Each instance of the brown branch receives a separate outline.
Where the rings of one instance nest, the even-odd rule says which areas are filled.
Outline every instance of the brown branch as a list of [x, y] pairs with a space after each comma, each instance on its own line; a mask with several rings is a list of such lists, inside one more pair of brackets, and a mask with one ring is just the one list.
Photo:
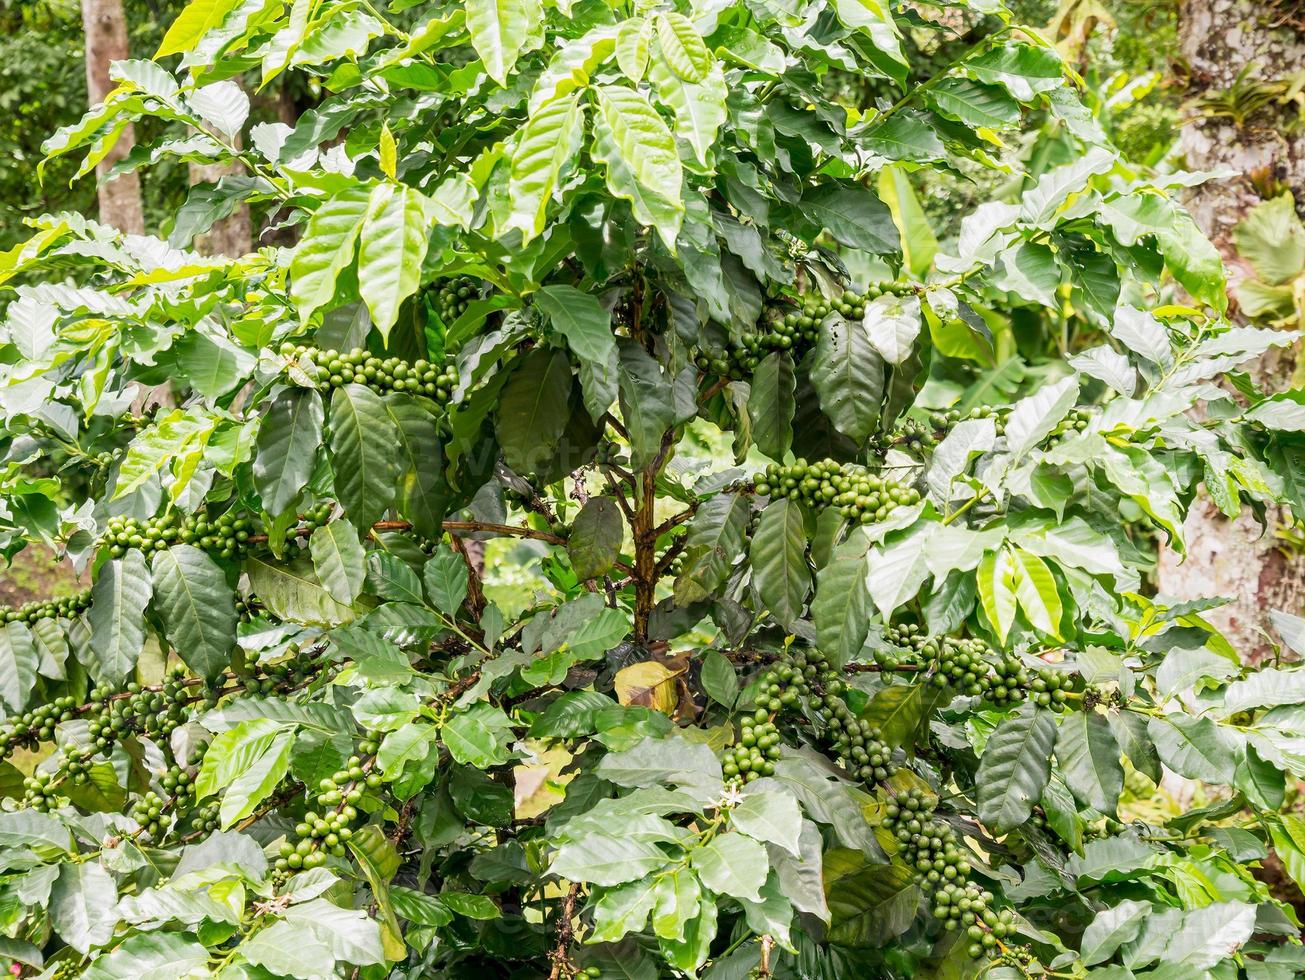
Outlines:
[[[566, 544], [566, 539], [550, 532], [540, 531], [527, 527], [475, 521], [446, 521], [441, 525], [444, 531], [482, 532], [501, 535], [535, 539], [561, 545]], [[407, 521], [398, 520], [377, 522], [371, 527], [372, 532], [397, 530], [402, 531], [410, 530], [413, 526]], [[265, 543], [268, 539], [267, 535], [251, 535], [244, 543], [249, 544]], [[294, 528], [290, 533], [302, 537], [310, 535], [314, 528]]]
[[565, 976], [574, 976], [574, 971], [571, 967], [568, 951], [574, 937], [572, 922], [581, 887], [580, 883], [573, 883], [564, 899], [556, 926], [557, 942], [549, 954], [552, 964], [548, 980], [558, 980]]
[[699, 398], [699, 404], [704, 405], [712, 399], [717, 394], [723, 390], [729, 382], [727, 378], [719, 378], [716, 382], [705, 391]]
[[450, 534], [450, 540], [453, 550], [461, 556], [466, 566], [468, 573], [468, 591], [467, 602], [475, 618], [479, 619], [485, 607], [485, 600], [480, 575], [478, 570], [461, 537], [455, 534]]
[[611, 473], [604, 470], [603, 474], [612, 492], [614, 498], [628, 521], [633, 523], [634, 519], [634, 513], [624, 492], [620, 486], [612, 477]]
[[675, 527], [688, 522], [696, 514], [699, 504], [696, 501], [688, 506], [685, 510], [678, 513], [665, 521], [655, 529], [655, 533], [659, 536], [671, 530]]
[[442, 528], [446, 531], [461, 531], [484, 532], [506, 536], [514, 536], [539, 540], [558, 545], [566, 545], [567, 539], [551, 532], [539, 531], [528, 527], [472, 521], [445, 521]]

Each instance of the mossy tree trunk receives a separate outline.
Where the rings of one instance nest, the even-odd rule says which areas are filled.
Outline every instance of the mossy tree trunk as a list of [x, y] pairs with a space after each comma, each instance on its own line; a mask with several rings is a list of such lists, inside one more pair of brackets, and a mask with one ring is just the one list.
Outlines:
[[[96, 105], [115, 85], [109, 75], [111, 63], [128, 58], [127, 24], [121, 0], [82, 0], [81, 6], [85, 40], [85, 63], [88, 91], [88, 105]], [[144, 234], [144, 222], [139, 179], [134, 172], [105, 182], [105, 176], [117, 162], [128, 154], [135, 142], [133, 127], [128, 125], [113, 148], [97, 165], [96, 174], [101, 183], [98, 191], [99, 219], [125, 233]]]
[[[1160, 592], [1173, 597], [1231, 596], [1232, 603], [1208, 614], [1248, 658], [1258, 659], [1269, 650], [1264, 634], [1270, 609], [1305, 612], [1305, 560], [1285, 554], [1273, 533], [1279, 514], [1270, 513], [1271, 526], [1264, 528], [1247, 510], [1236, 521], [1228, 521], [1208, 499], [1195, 506], [1185, 525], [1190, 554], [1182, 564], [1171, 550], [1163, 552], [1159, 573]], [[1181, 143], [1188, 169], [1200, 171], [1233, 170], [1238, 176], [1210, 181], [1190, 190], [1186, 203], [1202, 229], [1220, 248], [1234, 283], [1248, 272], [1233, 248], [1233, 229], [1252, 207], [1286, 189], [1294, 193], [1298, 207], [1305, 203], [1305, 131], [1287, 129], [1285, 111], [1270, 105], [1239, 124], [1225, 115], [1191, 112], [1182, 130]], [[1229, 91], [1244, 70], [1250, 78], [1274, 79], [1289, 76], [1305, 65], [1305, 37], [1288, 4], [1265, 3], [1260, 0], [1183, 0], [1180, 16], [1180, 54], [1190, 73], [1192, 97]], [[1254, 369], [1271, 387], [1286, 388], [1294, 373], [1298, 352], [1292, 349], [1263, 359]]]

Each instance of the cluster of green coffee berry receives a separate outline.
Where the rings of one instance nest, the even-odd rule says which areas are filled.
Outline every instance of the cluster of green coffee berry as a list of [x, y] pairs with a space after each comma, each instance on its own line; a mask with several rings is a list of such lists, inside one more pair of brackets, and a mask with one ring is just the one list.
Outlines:
[[915, 874], [916, 881], [932, 891], [946, 881], [964, 880], [970, 872], [971, 866], [952, 827], [934, 815], [934, 805], [922, 789], [912, 789], [896, 795], [886, 804], [883, 825], [898, 840], [900, 856]]
[[203, 514], [186, 515], [174, 510], [163, 515], [142, 520], [133, 517], [119, 516], [110, 519], [101, 542], [108, 545], [111, 557], [120, 558], [130, 549], [138, 549], [148, 555], [180, 543], [192, 544], [216, 556], [231, 558], [246, 551], [248, 539], [258, 533], [258, 524], [255, 518], [238, 513], [233, 509], [211, 519]]
[[954, 829], [935, 815], [935, 805], [923, 790], [917, 788], [900, 793], [886, 803], [883, 827], [897, 839], [900, 857], [913, 872], [918, 884], [932, 895], [934, 917], [948, 929], [965, 928], [971, 944], [968, 949], [970, 957], [977, 958], [1002, 949], [1001, 940], [1014, 933], [1013, 914], [1009, 909], [998, 911], [992, 908], [994, 895], [968, 879], [972, 866]]
[[[832, 668], [826, 655], [818, 650], [790, 649], [769, 671], [765, 680], [772, 688], [775, 683], [790, 685], [787, 692], [779, 699], [782, 707], [791, 707], [797, 699], [785, 700], [794, 690], [807, 697], [815, 715], [818, 737], [833, 753], [838, 764], [868, 784], [884, 781], [896, 771], [892, 750], [881, 738], [879, 730], [869, 721], [858, 717], [849, 707], [844, 697], [846, 686], [838, 672]], [[813, 692], [812, 685], [821, 689]]]
[[335, 388], [354, 383], [362, 384], [382, 394], [392, 391], [404, 391], [444, 403], [448, 401], [458, 381], [457, 369], [453, 364], [439, 365], [423, 359], [411, 362], [399, 357], [376, 357], [361, 347], [343, 353], [332, 349], [324, 350], [285, 342], [279, 350], [283, 356], [296, 358], [307, 375], [321, 388]]
[[731, 380], [743, 380], [749, 377], [764, 357], [775, 351], [789, 351], [798, 360], [817, 343], [819, 324], [829, 315], [836, 312], [845, 318], [859, 320], [864, 317], [867, 303], [886, 293], [905, 293], [912, 289], [906, 284], [883, 283], [871, 285], [864, 293], [848, 289], [832, 300], [817, 293], [804, 294], [796, 303], [788, 297], [767, 303], [755, 330], [729, 343], [722, 352], [700, 351], [694, 360], [700, 370]]
[[824, 697], [824, 726], [821, 734], [822, 740], [828, 744], [839, 765], [855, 775], [868, 785], [885, 781], [897, 770], [891, 747], [882, 740], [879, 729], [869, 721], [854, 714], [840, 695], [844, 686], [840, 678], [826, 682]]
[[458, 276], [441, 281], [435, 292], [435, 309], [445, 326], [451, 326], [466, 310], [470, 302], [478, 297], [480, 289], [480, 282], [472, 277]]
[[[194, 778], [191, 771], [202, 760], [202, 755], [189, 761], [188, 766], [174, 765], [159, 779], [165, 795], [149, 790], [134, 802], [129, 814], [153, 842], [158, 842], [173, 825], [188, 832], [212, 831], [218, 827], [219, 804], [216, 800], [199, 807], [194, 805]], [[167, 819], [170, 813], [176, 817], [172, 822]]]
[[767, 709], [759, 706], [754, 712], [741, 720], [739, 743], [727, 750], [722, 766], [725, 779], [751, 782], [763, 776], [773, 775], [776, 761], [780, 758], [781, 736]]
[[1013, 909], [1007, 908], [997, 910], [991, 907], [995, 896], [973, 882], [946, 882], [934, 894], [934, 914], [949, 931], [964, 928], [968, 942], [967, 953], [973, 960], [984, 957], [995, 958], [1006, 953], [1004, 941], [1016, 934]]
[[1030, 700], [1042, 706], [1057, 707], [1064, 705], [1079, 683], [1077, 675], [1051, 667], [1031, 668], [1010, 652], [997, 653], [979, 638], [931, 637], [919, 624], [901, 623], [885, 629], [885, 638], [890, 644], [908, 651], [905, 659], [891, 652], [880, 653], [879, 663], [891, 669], [906, 660], [930, 672], [928, 682], [959, 694], [979, 698], [999, 706], [1008, 706]]
[[90, 697], [93, 712], [88, 718], [88, 732], [94, 749], [103, 750], [126, 735], [139, 733], [162, 741], [185, 721], [187, 708], [191, 703], [202, 702], [207, 707], [217, 706], [218, 694], [214, 688], [200, 693], [191, 691], [182, 681], [185, 671], [184, 666], [177, 665], [159, 690], [146, 689], [134, 682], [127, 684], [125, 697], [115, 695], [110, 687], [102, 686], [92, 691]]
[[67, 799], [59, 790], [59, 773], [38, 770], [23, 780], [24, 793], [22, 807], [45, 812], [64, 806]]
[[380, 787], [383, 780], [364, 761], [363, 756], [374, 756], [378, 743], [369, 739], [360, 743], [358, 750], [364, 755], [354, 755], [347, 760], [346, 767], [321, 780], [316, 800], [323, 812], [308, 811], [295, 828], [296, 842], [284, 842], [274, 868], [283, 874], [293, 869], [317, 867], [325, 863], [328, 855], [342, 857], [346, 854], [345, 843], [351, 839], [360, 816], [359, 806], [366, 794], [366, 790]]
[[72, 618], [89, 608], [91, 603], [91, 591], [88, 589], [73, 595], [55, 599], [35, 600], [16, 607], [10, 607], [0, 610], [0, 622], [21, 622], [29, 625], [43, 619], [58, 618]]
[[904, 450], [918, 455], [935, 447], [940, 441], [932, 426], [912, 418], [907, 418], [898, 422], [892, 431], [874, 439], [872, 444], [876, 450], [882, 453], [893, 447], [898, 447]]
[[58, 723], [71, 720], [75, 716], [77, 704], [72, 696], [63, 696], [41, 705], [8, 720], [0, 729], [0, 758], [7, 757], [15, 747], [47, 741], [53, 737], [55, 727]]
[[800, 461], [790, 465], [770, 464], [754, 486], [759, 495], [784, 496], [797, 500], [818, 511], [830, 506], [837, 508], [846, 519], [854, 523], [867, 524], [882, 521], [897, 507], [915, 504], [921, 497], [917, 490], [891, 478], [877, 475], [858, 465], [840, 463], [828, 459], [812, 463]]
[[977, 406], [965, 412], [955, 409], [930, 413], [929, 420], [935, 431], [935, 437], [939, 439], [953, 428], [958, 422], [990, 418], [994, 420], [997, 435], [1004, 434], [1005, 425], [1010, 413], [1010, 408], [1006, 406]]
[[142, 832], [154, 841], [159, 840], [167, 823], [167, 815], [171, 808], [171, 801], [150, 790], [133, 802], [128, 815], [142, 828]]
[[880, 739], [878, 730], [869, 722], [857, 717], [844, 701], [845, 684], [821, 651], [791, 648], [779, 656], [760, 678], [754, 695], [755, 713], [742, 721], [740, 743], [725, 760], [726, 776], [741, 775], [746, 781], [757, 778], [755, 774], [769, 775], [780, 755], [781, 736], [772, 719], [781, 712], [795, 710], [806, 700], [820, 740], [831, 748], [839, 765], [869, 784], [886, 780], [896, 769], [890, 747]]
[[1053, 428], [1044, 441], [1044, 446], [1048, 448], [1055, 446], [1069, 436], [1086, 429], [1092, 418], [1092, 413], [1086, 409], [1074, 408]]
[[235, 603], [236, 611], [241, 622], [248, 622], [265, 613], [265, 607], [253, 593], [243, 596], [237, 596]]

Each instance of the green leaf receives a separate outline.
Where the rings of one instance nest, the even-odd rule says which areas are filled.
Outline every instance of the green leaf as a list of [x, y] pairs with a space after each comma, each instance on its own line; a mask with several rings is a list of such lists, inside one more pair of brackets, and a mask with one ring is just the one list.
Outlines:
[[468, 0], [466, 7], [466, 21], [471, 43], [489, 75], [500, 85], [505, 86], [520, 54], [538, 45], [540, 29], [544, 15], [540, 0]]
[[239, 0], [191, 0], [171, 24], [154, 56], [156, 60], [174, 54], [190, 51], [211, 30], [219, 25], [231, 10], [237, 6]]
[[1043, 387], [1033, 394], [1021, 400], [1014, 405], [1005, 424], [1004, 431], [1008, 451], [1017, 457], [1021, 456], [1039, 443], [1062, 421], [1077, 402], [1079, 391], [1077, 379], [1071, 377]]
[[282, 620], [330, 628], [346, 624], [356, 617], [355, 609], [337, 602], [319, 580], [310, 560], [306, 556], [287, 563], [277, 562], [269, 557], [250, 555], [245, 560], [244, 567], [252, 588], [263, 604]]
[[565, 352], [540, 348], [525, 356], [504, 387], [499, 402], [497, 418], [498, 438], [505, 462], [520, 474], [532, 474], [546, 469], [556, 453], [564, 435], [570, 414], [568, 405], [573, 382], [570, 363]]
[[92, 605], [87, 617], [91, 632], [90, 647], [93, 663], [87, 665], [98, 681], [115, 686], [123, 682], [135, 666], [145, 643], [144, 613], [153, 592], [149, 570], [141, 551], [132, 548], [123, 558], [110, 560], [100, 567], [92, 589]]
[[895, 255], [901, 250], [900, 237], [889, 208], [871, 191], [863, 186], [830, 181], [820, 183], [804, 192], [800, 204], [802, 213], [825, 229], [841, 244], [880, 255]]
[[1020, 119], [1019, 104], [1000, 88], [975, 82], [969, 79], [954, 77], [947, 77], [929, 91], [928, 98], [933, 107], [944, 115], [974, 128], [1001, 129], [1018, 123]]
[[637, 222], [655, 227], [666, 247], [674, 251], [685, 209], [682, 197], [683, 169], [670, 131], [661, 117], [640, 93], [622, 86], [604, 85], [595, 88], [600, 109], [594, 120], [593, 158], [606, 166], [607, 183], [612, 194], [630, 202]]
[[796, 381], [792, 359], [785, 353], [776, 351], [766, 356], [754, 371], [747, 406], [753, 441], [759, 451], [774, 459], [782, 459], [791, 446], [793, 438], [793, 420], [796, 409], [795, 391]]
[[1305, 703], [1305, 670], [1298, 669], [1262, 668], [1251, 673], [1243, 679], [1231, 683], [1225, 691], [1223, 709], [1226, 714], [1232, 714], [1254, 708]]
[[882, 689], [873, 697], [862, 716], [876, 726], [889, 745], [904, 747], [910, 752], [922, 735], [932, 712], [944, 703], [947, 695], [936, 686], [925, 684], [897, 684]]
[[1080, 958], [1087, 965], [1103, 962], [1111, 957], [1120, 946], [1130, 942], [1137, 937], [1151, 908], [1151, 902], [1123, 899], [1115, 906], [1101, 910], [1084, 931], [1080, 946]]
[[553, 329], [564, 336], [568, 345], [579, 361], [581, 386], [586, 407], [595, 421], [605, 413], [617, 396], [618, 350], [612, 330], [610, 313], [594, 297], [568, 285], [549, 285], [535, 294], [535, 305], [548, 317]]
[[760, 600], [780, 624], [786, 626], [796, 621], [802, 614], [804, 602], [811, 585], [811, 574], [806, 555], [806, 535], [801, 505], [787, 498], [779, 498], [771, 501], [761, 515], [749, 551], [754, 587]]
[[895, 365], [904, 363], [913, 354], [923, 323], [920, 304], [918, 297], [889, 294], [877, 298], [866, 304], [863, 324], [870, 343], [886, 363]]
[[943, 439], [934, 449], [926, 477], [932, 499], [941, 506], [951, 502], [951, 490], [953, 482], [968, 470], [973, 457], [992, 450], [996, 442], [996, 426], [994, 420], [987, 418], [964, 420], [954, 425]]
[[335, 389], [331, 405], [330, 454], [337, 498], [356, 527], [367, 529], [381, 517], [394, 501], [400, 464], [393, 449], [396, 439], [395, 427], [380, 396], [370, 388], [356, 382]]
[[777, 845], [797, 857], [801, 855], [799, 847], [802, 821], [802, 816], [796, 799], [789, 793], [768, 788], [764, 792], [757, 788], [749, 788], [743, 800], [730, 811], [730, 821], [736, 829], [756, 840]]
[[811, 604], [811, 614], [817, 633], [818, 646], [836, 668], [843, 666], [861, 651], [868, 633], [870, 596], [865, 583], [867, 567], [865, 557], [836, 557], [817, 573], [815, 595]]
[[535, 720], [529, 730], [530, 736], [544, 738], [567, 738], [590, 734], [598, 730], [597, 720], [599, 713], [609, 711], [617, 706], [608, 696], [595, 691], [586, 690], [561, 693]]
[[198, 674], [211, 679], [229, 666], [236, 639], [238, 616], [235, 604], [235, 594], [228, 584], [225, 573], [207, 553], [190, 545], [176, 544], [155, 553], [152, 564], [154, 604], [162, 620], [168, 642], [186, 664]]
[[1251, 208], [1233, 230], [1239, 256], [1250, 262], [1259, 278], [1269, 285], [1285, 284], [1297, 277], [1305, 270], [1305, 227], [1297, 215], [1295, 202], [1291, 193], [1284, 192]]
[[405, 393], [392, 392], [385, 396], [384, 404], [398, 437], [399, 476], [395, 502], [396, 510], [413, 524], [413, 529], [424, 537], [436, 538], [440, 535], [447, 502], [444, 477], [440, 463], [443, 457], [437, 419], [425, 399], [419, 399]]
[[824, 860], [824, 878], [831, 918], [830, 941], [854, 948], [879, 947], [905, 932], [914, 918], [919, 899], [919, 892], [910, 870], [899, 864], [869, 864], [860, 852], [840, 848], [827, 851]]
[[251, 761], [247, 768], [240, 772], [227, 788], [222, 798], [219, 814], [221, 828], [225, 830], [252, 814], [259, 804], [273, 793], [288, 771], [295, 740], [293, 732], [283, 730], [275, 734], [264, 751]]
[[656, 27], [658, 46], [661, 56], [678, 76], [688, 82], [701, 82], [711, 69], [714, 59], [692, 21], [683, 15], [675, 12], [669, 12], [656, 15]]
[[883, 360], [872, 344], [869, 333], [860, 326], [839, 317], [831, 316], [821, 323], [810, 371], [812, 384], [819, 398], [821, 409], [840, 432], [859, 443], [864, 442], [873, 432], [879, 420], [884, 390], [884, 373]]
[[1233, 780], [1236, 768], [1236, 755], [1231, 737], [1212, 719], [1203, 717], [1199, 718], [1179, 713], [1151, 719], [1148, 729], [1161, 760], [1173, 770], [1186, 777], [1216, 784], [1230, 784]]
[[761, 901], [760, 891], [767, 877], [769, 861], [764, 847], [755, 840], [740, 833], [725, 833], [714, 837], [704, 846], [692, 850], [689, 855], [692, 867], [704, 885], [715, 892], [750, 901]]
[[931, 267], [938, 248], [938, 242], [911, 183], [904, 165], [889, 165], [880, 170], [877, 189], [879, 198], [889, 207], [900, 236], [902, 250], [906, 266], [917, 277], [924, 278]]
[[22, 622], [14, 621], [6, 624], [0, 632], [0, 697], [14, 714], [21, 712], [34, 692], [40, 660], [31, 631]]
[[313, 214], [294, 253], [290, 266], [291, 294], [302, 323], [306, 324], [317, 309], [334, 303], [337, 279], [353, 260], [356, 243], [370, 208], [370, 191], [368, 187], [354, 186], [346, 189], [321, 204]]
[[585, 503], [573, 522], [567, 543], [568, 554], [578, 579], [582, 581], [596, 578], [608, 572], [619, 558], [624, 537], [624, 523], [617, 502], [609, 497], [594, 497]]
[[226, 788], [255, 763], [288, 727], [285, 723], [269, 718], [260, 717], [241, 722], [216, 736], [205, 753], [194, 785], [197, 800], [202, 801]]
[[455, 761], [484, 769], [503, 764], [509, 758], [506, 749], [499, 741], [499, 732], [510, 732], [512, 723], [502, 709], [484, 702], [480, 702], [463, 711], [456, 713], [446, 720], [440, 731], [441, 739]]
[[709, 650], [703, 655], [700, 676], [700, 680], [703, 690], [718, 703], [731, 709], [737, 701], [740, 688], [736, 669], [726, 656], [717, 650]]
[[565, 880], [602, 885], [617, 885], [644, 877], [670, 863], [670, 859], [655, 844], [634, 838], [610, 836], [603, 834], [589, 834], [582, 840], [565, 844], [559, 849], [549, 869], [549, 873]]
[[1031, 101], [1036, 94], [1047, 92], [1060, 87], [1064, 83], [1065, 69], [1059, 55], [1050, 46], [1008, 42], [966, 61], [965, 68], [982, 82], [1003, 86], [1016, 99], [1023, 102]]
[[381, 183], [372, 190], [366, 217], [362, 226], [358, 262], [359, 289], [374, 323], [384, 341], [398, 317], [400, 305], [415, 291], [419, 283], [421, 266], [427, 252], [429, 224], [425, 200], [420, 192], [403, 184]]
[[750, 500], [743, 494], [721, 493], [703, 502], [688, 525], [682, 562], [682, 570], [675, 583], [675, 597], [678, 604], [687, 605], [713, 594], [724, 584], [734, 563], [744, 552], [744, 543], [751, 512]]
[[886, 619], [899, 607], [915, 598], [930, 574], [929, 561], [929, 546], [940, 528], [936, 523], [918, 522], [899, 537], [871, 551], [867, 562], [866, 587], [881, 615]]
[[602, 891], [592, 904], [593, 916], [593, 931], [586, 941], [596, 943], [617, 941], [628, 933], [642, 930], [653, 907], [658, 888], [658, 879], [650, 877]]
[[1021, 549], [1011, 549], [1010, 554], [1010, 565], [1013, 577], [1013, 589], [1020, 607], [1034, 627], [1055, 638], [1060, 638], [1060, 624], [1063, 614], [1063, 606], [1054, 577], [1045, 562], [1037, 556]]
[[1006, 833], [1024, 823], [1041, 797], [1050, 776], [1051, 755], [1057, 736], [1055, 715], [1026, 702], [999, 724], [987, 740], [975, 778], [979, 819], [996, 833]]
[[367, 557], [370, 576], [370, 589], [378, 597], [392, 601], [417, 606], [424, 604], [425, 598], [420, 581], [412, 567], [397, 555], [382, 551], [373, 551]]
[[343, 605], [351, 605], [362, 592], [366, 577], [366, 553], [359, 539], [358, 531], [347, 518], [339, 518], [315, 529], [309, 539], [309, 550], [318, 580], [335, 601]]
[[619, 342], [619, 388], [621, 413], [630, 437], [631, 461], [636, 468], [641, 469], [650, 463], [661, 450], [661, 444], [666, 432], [681, 419], [675, 399], [674, 380], [665, 374], [655, 359], [639, 344], [624, 339]]
[[692, 149], [694, 163], [698, 169], [709, 169], [720, 130], [728, 118], [727, 102], [728, 90], [722, 66], [716, 65], [698, 82], [685, 81], [660, 59], [653, 63], [650, 74], [658, 102], [672, 110], [675, 116], [675, 135]]
[[269, 408], [259, 426], [253, 470], [255, 482], [265, 510], [275, 517], [281, 515], [295, 503], [314, 471], [318, 451], [322, 444], [325, 418], [321, 397], [314, 391], [287, 387], [274, 395]]
[[1060, 763], [1062, 774], [1074, 795], [1085, 805], [1113, 818], [1116, 813], [1124, 777], [1119, 747], [1105, 717], [1094, 711], [1082, 710], [1068, 712], [1060, 727], [1056, 742], [1056, 755]]
[[521, 127], [512, 157], [508, 192], [512, 210], [504, 230], [520, 228], [524, 246], [546, 229], [548, 207], [578, 156], [584, 129], [584, 109], [579, 100], [579, 92], [574, 92], [554, 99], [533, 110], [525, 125]]
[[335, 973], [336, 960], [325, 940], [306, 929], [282, 920], [256, 932], [239, 946], [244, 961], [278, 976], [309, 980]]
[[135, 980], [169, 980], [199, 974], [204, 968], [208, 959], [208, 950], [200, 943], [181, 934], [161, 932], [134, 933], [106, 955], [96, 959], [82, 975], [83, 980], [120, 980], [126, 976]]
[[382, 963], [385, 959], [379, 923], [364, 909], [343, 908], [323, 898], [315, 898], [308, 901], [299, 901], [285, 911], [285, 921], [298, 927], [326, 945], [336, 960], [362, 966]]
[[66, 943], [84, 955], [93, 947], [108, 943], [119, 919], [117, 908], [117, 890], [113, 877], [95, 860], [82, 863], [72, 862], [62, 864], [50, 892], [49, 913], [54, 930]]
[[466, 560], [442, 542], [436, 552], [424, 565], [422, 579], [428, 597], [436, 609], [451, 617], [456, 615], [467, 595], [469, 580], [469, 574]]

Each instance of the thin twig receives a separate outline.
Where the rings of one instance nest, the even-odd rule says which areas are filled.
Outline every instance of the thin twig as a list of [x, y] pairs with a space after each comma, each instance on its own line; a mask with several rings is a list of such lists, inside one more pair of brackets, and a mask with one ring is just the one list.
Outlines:
[[549, 956], [552, 961], [552, 966], [548, 980], [558, 980], [565, 976], [571, 976], [575, 972], [571, 969], [568, 951], [574, 937], [572, 922], [581, 887], [580, 883], [573, 883], [564, 899], [556, 927], [557, 941]]

